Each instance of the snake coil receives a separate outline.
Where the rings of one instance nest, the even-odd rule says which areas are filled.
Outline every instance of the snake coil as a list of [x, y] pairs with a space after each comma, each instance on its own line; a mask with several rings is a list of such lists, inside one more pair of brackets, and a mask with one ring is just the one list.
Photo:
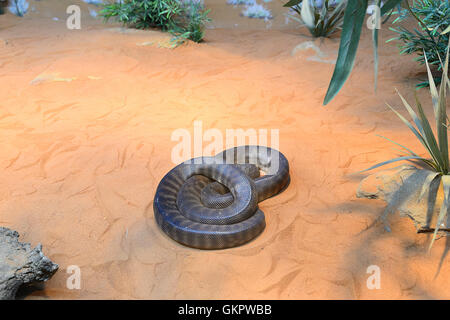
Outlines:
[[[154, 199], [154, 210], [155, 220], [164, 233], [176, 241], [188, 246], [201, 249], [220, 249], [238, 246], [251, 240], [260, 234], [265, 228], [265, 219], [264, 214], [258, 207], [258, 203], [283, 191], [289, 183], [289, 163], [283, 154], [273, 148], [258, 146], [241, 146], [226, 150], [213, 157], [205, 157], [195, 158], [180, 164], [167, 173], [158, 185]], [[266, 173], [260, 177], [260, 171]]]

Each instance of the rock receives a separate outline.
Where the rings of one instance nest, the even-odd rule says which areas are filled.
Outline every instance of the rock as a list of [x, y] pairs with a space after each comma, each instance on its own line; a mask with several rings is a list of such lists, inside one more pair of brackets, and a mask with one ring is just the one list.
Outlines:
[[306, 41], [299, 44], [292, 50], [291, 55], [295, 56], [301, 53], [301, 55], [307, 56], [306, 60], [330, 64], [336, 64], [336, 57], [331, 57], [320, 49], [319, 45], [312, 41]]
[[55, 73], [43, 73], [39, 75], [29, 83], [33, 85], [38, 84], [45, 82], [71, 82], [78, 79], [75, 77], [61, 77], [59, 72]]
[[[378, 172], [362, 180], [358, 188], [357, 195], [358, 198], [380, 199], [387, 203], [385, 215], [397, 211], [403, 216], [407, 216], [413, 220], [418, 233], [425, 232], [434, 232], [436, 222], [444, 197], [440, 179], [436, 179], [425, 189], [425, 193], [420, 197], [422, 190], [428, 176], [434, 172], [408, 165], [398, 167]], [[444, 233], [450, 232], [450, 224], [447, 214], [447, 219], [438, 229]]]
[[32, 249], [30, 243], [22, 243], [18, 241], [19, 235], [16, 231], [11, 230], [7, 228], [0, 227], [0, 300], [14, 299], [19, 287], [37, 282], [41, 282], [50, 279], [59, 267], [43, 254], [41, 243], [36, 248]]

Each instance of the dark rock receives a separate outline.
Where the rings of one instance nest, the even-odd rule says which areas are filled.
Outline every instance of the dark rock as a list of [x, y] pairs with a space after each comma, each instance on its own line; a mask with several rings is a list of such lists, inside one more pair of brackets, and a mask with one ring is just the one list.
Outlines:
[[18, 241], [19, 235], [16, 231], [11, 230], [7, 228], [0, 227], [0, 300], [14, 299], [18, 290], [21, 286], [35, 283], [45, 281], [51, 278], [58, 269], [58, 265], [53, 262], [43, 254], [41, 243], [36, 248], [32, 249], [30, 243], [22, 243]]

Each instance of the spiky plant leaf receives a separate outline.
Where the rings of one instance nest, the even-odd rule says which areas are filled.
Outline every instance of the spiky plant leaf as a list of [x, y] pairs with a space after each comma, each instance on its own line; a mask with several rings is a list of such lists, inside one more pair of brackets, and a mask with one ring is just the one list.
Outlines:
[[377, 164], [361, 171], [356, 172], [359, 173], [360, 173], [372, 170], [385, 165], [396, 162], [400, 161], [411, 160], [423, 160], [423, 157], [417, 156], [402, 156], [404, 157], [400, 157], [388, 160]]
[[349, 76], [355, 62], [356, 52], [358, 47], [363, 23], [368, 5], [368, 0], [353, 0], [348, 2], [344, 16], [343, 30], [341, 35], [340, 44], [336, 66], [323, 103], [325, 105], [329, 103], [336, 95], [340, 90]]
[[401, 119], [404, 124], [408, 126], [408, 127], [432, 156], [433, 152], [430, 147], [428, 142], [425, 139], [417, 130], [414, 126], [410, 125], [412, 124], [398, 112], [392, 107], [388, 104], [386, 105]]
[[307, 0], [302, 2], [301, 17], [303, 21], [308, 28], [314, 28], [315, 26], [315, 18], [313, 8], [312, 8], [310, 3], [309, 0]]
[[450, 32], [450, 26], [448, 26], [447, 29], [445, 29], [442, 33], [442, 34], [446, 34]]
[[406, 100], [400, 93], [396, 88], [397, 95], [398, 94], [402, 101], [406, 109], [416, 125], [417, 128], [423, 137], [424, 133], [423, 126], [421, 121], [413, 109]]
[[289, 2], [283, 5], [283, 7], [292, 7], [297, 5], [301, 3], [303, 1], [301, 0], [290, 0]]
[[333, 24], [334, 25], [341, 16], [342, 15], [342, 11], [347, 4], [347, 0], [343, 0], [339, 2], [339, 3], [332, 12], [329, 19], [329, 24]]
[[425, 63], [426, 62], [427, 67], [427, 71], [429, 82], [430, 91], [432, 98], [432, 103], [435, 116], [437, 116], [438, 102], [439, 96], [435, 82], [430, 69], [429, 66], [428, 59], [426, 54], [424, 50]]
[[[445, 167], [445, 174], [447, 174], [449, 169], [449, 162], [448, 141], [447, 120], [446, 103], [447, 99], [446, 94], [446, 90], [447, 88], [446, 83], [448, 80], [448, 73], [449, 53], [449, 49], [447, 46], [447, 51], [446, 60], [444, 65], [439, 94], [438, 113], [436, 127], [437, 125], [437, 130], [439, 145], [441, 151], [443, 163]], [[430, 79], [430, 84], [434, 80]], [[428, 64], [427, 66], [428, 70], [429, 68]], [[450, 38], [449, 41], [450, 44]]]
[[442, 156], [441, 150], [439, 148], [438, 143], [431, 128], [431, 126], [428, 120], [418, 99], [416, 99], [417, 107], [424, 132], [424, 139], [428, 146], [430, 154], [435, 162], [438, 164], [441, 169], [443, 174], [446, 174], [445, 167], [445, 160]]
[[430, 187], [431, 183], [437, 178], [439, 177], [440, 178], [441, 176], [439, 172], [430, 172], [426, 178], [422, 186], [421, 191], [417, 200], [418, 203], [422, 199], [426, 192]]
[[408, 148], [388, 138], [381, 135], [376, 135], [378, 136], [389, 141], [394, 144], [398, 146], [407, 151], [410, 155], [417, 156], [418, 156], [418, 155]]
[[450, 176], [446, 175], [442, 176], [442, 181], [444, 193], [444, 197], [443, 202], [441, 206], [439, 215], [436, 224], [435, 230], [429, 247], [428, 251], [430, 251], [433, 245], [436, 238], [438, 232], [444, 219], [447, 214], [449, 205], [450, 197], [449, 199], [450, 191]]
[[387, 0], [383, 6], [381, 8], [381, 15], [383, 16], [400, 4], [403, 1], [401, 0]]

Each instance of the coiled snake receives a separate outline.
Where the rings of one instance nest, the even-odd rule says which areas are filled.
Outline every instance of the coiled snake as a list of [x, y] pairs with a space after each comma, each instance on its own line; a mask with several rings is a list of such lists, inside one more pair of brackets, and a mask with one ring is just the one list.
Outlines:
[[[261, 233], [265, 227], [265, 219], [264, 214], [258, 207], [258, 203], [283, 191], [289, 183], [289, 164], [284, 155], [275, 149], [259, 146], [241, 146], [225, 150], [214, 157], [207, 157], [195, 158], [180, 164], [167, 173], [158, 185], [154, 199], [154, 213], [157, 224], [167, 235], [176, 241], [191, 247], [203, 249], [220, 249], [233, 247], [246, 243]], [[260, 177], [260, 170], [266, 174]]]

